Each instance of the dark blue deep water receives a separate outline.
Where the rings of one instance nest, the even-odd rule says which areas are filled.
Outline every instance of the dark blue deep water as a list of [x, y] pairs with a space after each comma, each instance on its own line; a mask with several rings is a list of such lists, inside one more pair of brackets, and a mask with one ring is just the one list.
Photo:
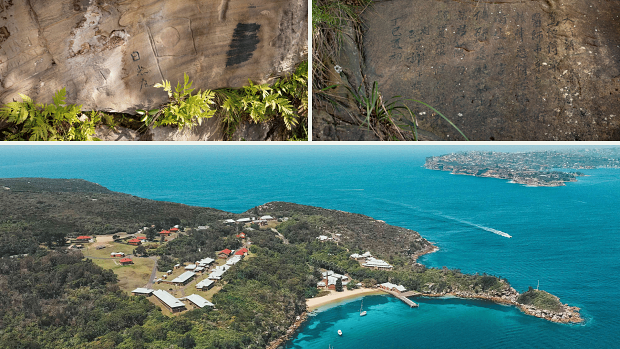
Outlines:
[[[585, 170], [589, 176], [560, 188], [533, 188], [509, 183], [503, 180], [458, 176], [422, 168], [426, 156], [471, 149], [506, 151], [544, 149], [536, 146], [457, 147], [453, 146], [190, 146], [0, 146], [0, 177], [36, 177], [81, 178], [98, 183], [110, 189], [142, 197], [241, 212], [269, 201], [286, 201], [360, 213], [417, 231], [441, 249], [420, 259], [428, 266], [458, 268], [465, 272], [484, 272], [507, 278], [517, 290], [522, 291], [540, 282], [540, 288], [559, 296], [563, 302], [581, 307], [586, 323], [579, 325], [561, 325], [524, 315], [517, 309], [485, 302], [454, 299], [417, 299], [421, 306], [414, 310], [388, 296], [368, 296], [363, 299], [367, 317], [358, 317], [359, 298], [324, 309], [304, 324], [288, 348], [427, 348], [619, 348], [620, 318], [620, 170], [607, 169]], [[508, 239], [492, 233], [493, 228], [514, 236]], [[337, 329], [343, 329], [344, 335], [338, 338]]]

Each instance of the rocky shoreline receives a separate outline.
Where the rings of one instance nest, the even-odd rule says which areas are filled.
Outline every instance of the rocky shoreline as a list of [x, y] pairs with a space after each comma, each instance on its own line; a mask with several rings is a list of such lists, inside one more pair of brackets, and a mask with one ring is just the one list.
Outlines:
[[277, 339], [269, 343], [266, 349], [276, 349], [280, 347], [284, 343], [290, 339], [291, 337], [301, 325], [307, 318], [307, 312], [303, 312], [298, 318], [287, 330], [285, 334]]
[[478, 294], [461, 291], [442, 293], [422, 293], [416, 296], [431, 297], [439, 297], [452, 296], [465, 299], [478, 299], [490, 301], [499, 304], [513, 305], [517, 307], [526, 314], [547, 320], [552, 322], [561, 323], [580, 323], [584, 321], [579, 312], [580, 308], [576, 307], [572, 307], [566, 304], [562, 304], [562, 309], [557, 312], [549, 310], [536, 308], [535, 306], [522, 304], [516, 301], [520, 294], [511, 286], [508, 292], [495, 292], [488, 294]]

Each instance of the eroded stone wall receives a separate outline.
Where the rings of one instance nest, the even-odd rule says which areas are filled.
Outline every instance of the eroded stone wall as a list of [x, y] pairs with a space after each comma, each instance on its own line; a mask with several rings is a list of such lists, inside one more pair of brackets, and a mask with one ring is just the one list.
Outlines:
[[[363, 16], [368, 29], [364, 36], [365, 72], [368, 81], [377, 81], [384, 96], [399, 96], [424, 100], [453, 120], [472, 140], [620, 140], [620, 0], [505, 0], [501, 1], [467, 0], [393, 0], [378, 2]], [[454, 129], [428, 110], [411, 103], [417, 112], [421, 127], [447, 140], [462, 139]]]

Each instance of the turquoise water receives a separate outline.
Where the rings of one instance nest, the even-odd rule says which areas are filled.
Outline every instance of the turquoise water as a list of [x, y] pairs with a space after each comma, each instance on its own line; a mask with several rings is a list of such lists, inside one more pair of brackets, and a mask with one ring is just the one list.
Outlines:
[[[412, 309], [387, 296], [366, 296], [363, 302], [369, 316], [358, 317], [359, 299], [325, 310], [306, 322], [288, 346], [292, 348], [405, 348], [491, 348], [503, 346], [513, 348], [602, 348], [619, 347], [616, 338], [620, 328], [618, 299], [620, 279], [620, 214], [620, 170], [603, 169], [582, 171], [590, 175], [561, 188], [530, 188], [498, 180], [455, 175], [422, 169], [425, 156], [473, 148], [502, 151], [537, 149], [533, 146], [524, 147], [338, 146], [130, 146], [68, 147], [0, 146], [0, 177], [44, 177], [81, 178], [102, 184], [110, 189], [148, 198], [213, 207], [238, 213], [275, 199], [365, 214], [388, 223], [416, 230], [439, 247], [440, 251], [423, 257], [420, 262], [436, 267], [458, 268], [465, 272], [485, 272], [507, 278], [516, 289], [522, 291], [540, 281], [540, 288], [559, 296], [563, 302], [581, 307], [587, 322], [581, 325], [561, 325], [521, 314], [517, 309], [485, 302], [448, 299], [418, 299], [421, 308]], [[492, 233], [490, 229], [502, 230], [514, 237], [508, 239]], [[346, 334], [337, 339], [338, 328]]]

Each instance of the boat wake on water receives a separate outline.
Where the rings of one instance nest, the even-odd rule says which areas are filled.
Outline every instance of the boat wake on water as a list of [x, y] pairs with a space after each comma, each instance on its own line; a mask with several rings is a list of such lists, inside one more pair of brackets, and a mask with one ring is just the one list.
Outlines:
[[376, 200], [383, 201], [388, 203], [397, 205], [412, 209], [427, 214], [441, 217], [445, 219], [458, 222], [462, 224], [477, 228], [482, 230], [496, 234], [500, 236], [508, 238], [513, 238], [509, 234], [499, 230], [474, 223], [454, 217], [440, 213], [424, 210], [414, 206], [402, 203], [380, 198], [375, 198]]

